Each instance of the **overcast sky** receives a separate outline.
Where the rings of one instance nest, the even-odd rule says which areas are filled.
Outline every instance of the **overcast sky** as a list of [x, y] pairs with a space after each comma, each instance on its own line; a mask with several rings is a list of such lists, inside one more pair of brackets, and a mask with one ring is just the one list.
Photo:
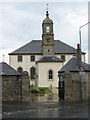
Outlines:
[[[8, 53], [12, 52], [18, 48], [26, 44], [32, 40], [41, 40], [42, 32], [42, 22], [44, 18], [45, 20], [46, 4], [47, 2], [28, 2], [29, 1], [25, 2], [18, 1], [20, 2], [5, 2], [5, 0], [2, 2], [0, 4], [0, 62], [1, 62], [3, 58], [2, 57], [4, 53], [5, 55], [5, 62], [8, 62], [8, 57], [9, 59]], [[53, 20], [54, 24], [54, 35], [55, 39], [58, 39], [76, 48], [76, 44], [79, 43], [79, 27], [84, 24], [88, 22], [88, 1], [86, 0], [82, 0], [82, 2], [58, 2], [59, 1], [53, 2], [49, 2], [49, 15], [52, 20]], [[84, 52], [87, 52], [88, 48], [88, 33], [87, 26], [86, 26], [81, 29], [82, 35], [82, 48]]]

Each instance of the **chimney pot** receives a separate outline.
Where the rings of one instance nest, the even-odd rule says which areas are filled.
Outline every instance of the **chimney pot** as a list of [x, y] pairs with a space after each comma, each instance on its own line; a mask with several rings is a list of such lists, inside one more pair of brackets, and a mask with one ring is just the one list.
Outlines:
[[80, 49], [80, 44], [77, 44], [77, 49]]
[[81, 65], [81, 53], [80, 44], [77, 44], [77, 65], [80, 69]]

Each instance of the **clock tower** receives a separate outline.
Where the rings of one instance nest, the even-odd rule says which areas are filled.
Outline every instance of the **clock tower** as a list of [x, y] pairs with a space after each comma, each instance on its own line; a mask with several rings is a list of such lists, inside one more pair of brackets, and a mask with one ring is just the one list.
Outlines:
[[53, 21], [49, 18], [49, 14], [47, 9], [46, 13], [46, 17], [43, 21], [42, 26], [42, 51], [43, 55], [48, 56], [48, 55], [52, 55], [52, 57], [55, 53], [54, 46], [54, 40], [53, 27]]

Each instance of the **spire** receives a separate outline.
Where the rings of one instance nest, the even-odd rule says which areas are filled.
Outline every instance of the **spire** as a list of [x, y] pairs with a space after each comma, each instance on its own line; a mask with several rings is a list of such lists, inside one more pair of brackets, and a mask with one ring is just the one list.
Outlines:
[[46, 17], [43, 21], [43, 23], [47, 24], [50, 23], [48, 24], [53, 24], [53, 21], [49, 18], [49, 14], [48, 10], [49, 12], [48, 8], [48, 4], [46, 4]]
[[49, 16], [48, 9], [48, 5], [50, 4], [45, 4], [47, 5], [46, 10], [46, 16], [48, 17]]

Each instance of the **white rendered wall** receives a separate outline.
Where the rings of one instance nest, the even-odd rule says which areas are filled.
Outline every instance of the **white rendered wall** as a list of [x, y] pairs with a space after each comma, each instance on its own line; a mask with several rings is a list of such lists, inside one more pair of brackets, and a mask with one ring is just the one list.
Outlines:
[[18, 67], [22, 67], [23, 69], [23, 71], [28, 71], [26, 72], [30, 73], [30, 68], [32, 67], [36, 67], [36, 63], [35, 65], [36, 61], [37, 61], [43, 56], [39, 55], [35, 55], [35, 61], [31, 62], [33, 61], [30, 61], [30, 55], [23, 55], [23, 61], [22, 62], [18, 62], [17, 59], [17, 55], [10, 55], [9, 58], [9, 62], [10, 66], [11, 66], [15, 69], [16, 69], [17, 71]]
[[[9, 55], [9, 65], [13, 67], [13, 68], [17, 70], [19, 68], [17, 67], [22, 67], [23, 69], [23, 71], [28, 71], [26, 72], [30, 73], [30, 68], [32, 67], [36, 67], [36, 61], [40, 60], [43, 56], [41, 55], [35, 55], [35, 61], [33, 62], [30, 61], [30, 56], [32, 55], [22, 55], [23, 57], [23, 61], [22, 62], [18, 62], [17, 60], [17, 56], [19, 55]], [[69, 54], [68, 56], [66, 53], [65, 58], [66, 59], [65, 62], [62, 64], [64, 65], [74, 56]], [[82, 55], [82, 61], [85, 61], [85, 55]], [[56, 57], [61, 58], [61, 55], [55, 55]], [[60, 67], [59, 68], [60, 70]]]
[[[54, 87], [58, 87], [58, 75], [57, 77], [58, 73], [58, 71], [59, 71], [61, 67], [62, 69], [63, 64], [59, 62], [55, 63], [57, 62], [47, 63], [43, 62], [41, 63], [37, 63], [37, 67], [38, 81], [38, 87], [50, 87], [51, 84], [53, 88]], [[53, 70], [53, 79], [51, 80], [48, 79], [48, 72], [49, 70]]]

